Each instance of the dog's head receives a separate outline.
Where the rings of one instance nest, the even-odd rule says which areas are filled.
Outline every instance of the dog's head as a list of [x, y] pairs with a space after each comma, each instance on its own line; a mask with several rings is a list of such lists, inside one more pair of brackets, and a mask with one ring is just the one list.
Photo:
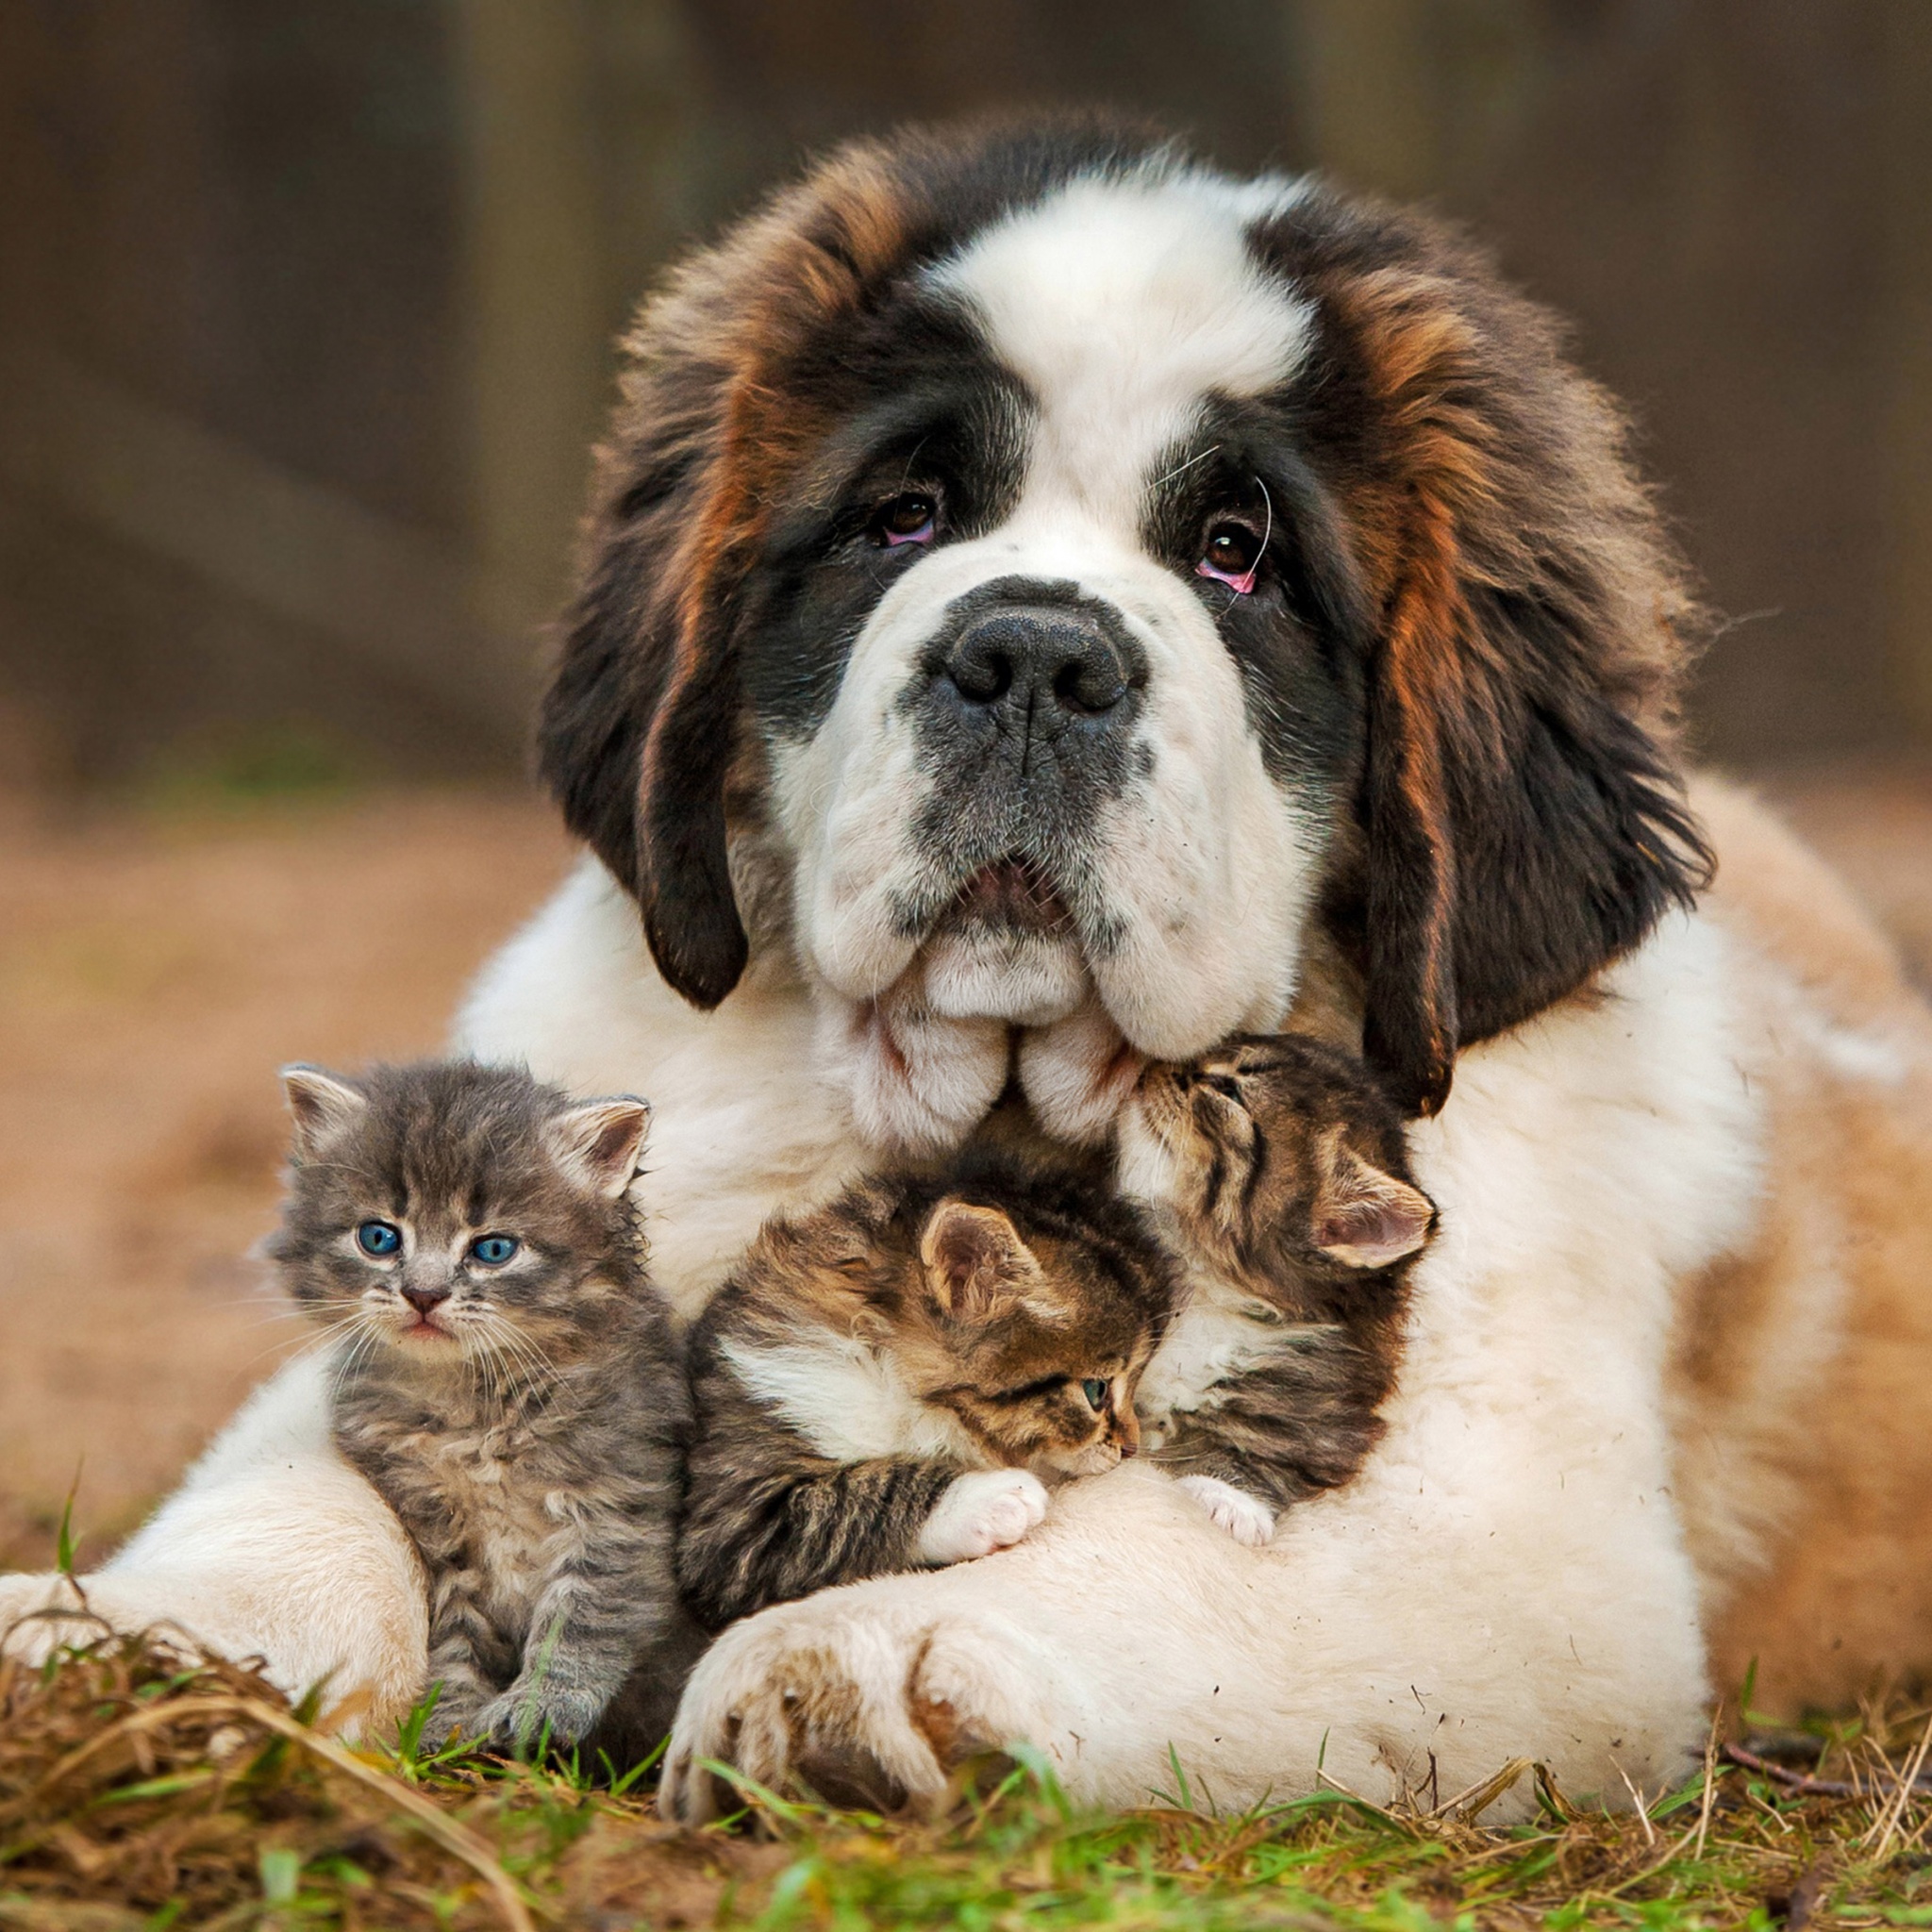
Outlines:
[[[1707, 858], [1680, 801], [1668, 740], [1686, 597], [1606, 399], [1561, 362], [1548, 321], [1436, 226], [1282, 178], [1241, 183], [1099, 125], [1058, 124], [849, 147], [676, 275], [639, 322], [562, 660], [543, 715], [542, 764], [571, 823], [636, 897], [665, 979], [701, 1007], [730, 994], [757, 943], [789, 946], [850, 1038], [933, 1103], [920, 1139], [960, 1133], [1007, 1078], [1008, 1029], [1070, 1040], [1096, 1094], [1138, 1054], [1188, 1058], [1232, 1031], [1279, 1024], [1318, 926], [1358, 979], [1367, 1052], [1407, 1108], [1432, 1111], [1447, 1093], [1455, 1053], [1573, 991], [1693, 890]], [[1036, 1099], [1066, 1086], [1046, 1055]]]

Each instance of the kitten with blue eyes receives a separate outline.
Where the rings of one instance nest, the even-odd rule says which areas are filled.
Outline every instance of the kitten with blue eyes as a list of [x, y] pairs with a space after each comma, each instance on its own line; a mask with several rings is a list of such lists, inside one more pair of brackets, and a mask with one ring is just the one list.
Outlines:
[[457, 1733], [500, 1749], [541, 1736], [582, 1750], [585, 1766], [633, 1761], [662, 1737], [702, 1640], [677, 1599], [672, 1545], [690, 1404], [664, 1307], [646, 1276], [644, 1245], [631, 1196], [650, 1112], [632, 1097], [577, 1101], [517, 1070], [450, 1061], [380, 1067], [353, 1081], [304, 1065], [283, 1070], [294, 1137], [284, 1215], [267, 1248], [291, 1296], [334, 1338], [333, 1429], [341, 1451], [388, 1501], [415, 1543], [428, 1579], [430, 1677], [442, 1685], [426, 1737], [437, 1743]]

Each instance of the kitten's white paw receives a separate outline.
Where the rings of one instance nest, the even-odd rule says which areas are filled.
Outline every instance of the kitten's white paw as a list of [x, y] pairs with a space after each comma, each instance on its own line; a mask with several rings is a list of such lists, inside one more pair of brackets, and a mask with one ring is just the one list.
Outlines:
[[976, 1558], [1019, 1541], [1046, 1516], [1049, 1496], [1041, 1481], [1025, 1470], [973, 1471], [957, 1478], [941, 1496], [923, 1528], [917, 1552], [922, 1561], [934, 1567]]
[[1225, 1530], [1241, 1545], [1254, 1547], [1266, 1543], [1273, 1536], [1276, 1512], [1253, 1495], [1220, 1479], [1201, 1474], [1178, 1478], [1177, 1485], [1206, 1509], [1211, 1520]]

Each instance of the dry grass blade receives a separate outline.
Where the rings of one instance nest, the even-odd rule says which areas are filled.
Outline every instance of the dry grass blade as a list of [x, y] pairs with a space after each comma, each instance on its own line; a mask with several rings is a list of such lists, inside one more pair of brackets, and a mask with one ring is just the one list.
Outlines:
[[[196, 1699], [196, 1716], [222, 1714], [247, 1720], [286, 1738], [379, 1795], [384, 1803], [412, 1817], [432, 1839], [477, 1874], [498, 1903], [507, 1923], [517, 1932], [535, 1932], [533, 1921], [512, 1880], [482, 1840], [425, 1796], [371, 1766], [288, 1713], [252, 1697]], [[46, 1781], [50, 1787], [100, 1745], [125, 1735], [178, 1721], [180, 1713], [162, 1707], [131, 1718], [61, 1762]]]
[[1534, 1769], [1534, 1760], [1526, 1756], [1510, 1759], [1494, 1774], [1444, 1801], [1428, 1815], [1434, 1818], [1455, 1818], [1471, 1824]]
[[[73, 1834], [58, 1824], [63, 1788], [75, 1784], [104, 1759], [128, 1758], [128, 1767], [146, 1777], [131, 1793], [111, 1789], [81, 1795], [88, 1809], [129, 1796], [166, 1796], [221, 1775], [219, 1764], [155, 1780], [158, 1762], [148, 1740], [186, 1725], [214, 1740], [224, 1726], [247, 1726], [281, 1738], [375, 1796], [386, 1809], [402, 1814], [481, 1881], [511, 1932], [536, 1932], [527, 1905], [495, 1854], [477, 1835], [430, 1798], [370, 1764], [303, 1722], [231, 1665], [175, 1670], [175, 1678], [128, 1686], [135, 1696], [161, 1689], [155, 1700], [107, 1723], [23, 1788], [0, 1774], [0, 1830], [21, 1824], [38, 1813], [51, 1813], [58, 1821], [43, 1837], [64, 1843], [69, 1861], [84, 1867], [92, 1861]], [[78, 1669], [89, 1659], [111, 1658], [126, 1645], [118, 1640], [65, 1668]], [[226, 1677], [249, 1683], [243, 1690], [209, 1690], [207, 1683]], [[180, 1660], [169, 1653], [148, 1651], [143, 1659], [175, 1667]], [[18, 1856], [24, 1846], [0, 1847], [0, 1866]], [[9, 1691], [22, 1674], [16, 1664], [7, 1674]], [[171, 1682], [184, 1694], [166, 1694]]]
[[1716, 1788], [1720, 1712], [1713, 1713], [1705, 1751], [1703, 1772], [1703, 1787], [1693, 1857], [1701, 1860], [1705, 1852]]
[[1314, 1792], [1234, 1812], [1162, 1804], [1110, 1818], [1080, 1812], [1039, 1765], [1009, 1764], [944, 1819], [896, 1822], [798, 1804], [766, 1820], [768, 1834], [676, 1828], [637, 1795], [593, 1791], [566, 1771], [474, 1759], [382, 1761], [317, 1733], [262, 1679], [230, 1663], [188, 1666], [118, 1639], [42, 1671], [0, 1659], [0, 1926], [28, 1932], [137, 1932], [158, 1925], [253, 1929], [301, 1924], [319, 1932], [528, 1932], [532, 1920], [568, 1926], [714, 1925], [722, 1932], [971, 1924], [1070, 1932], [1106, 1923], [1147, 1932], [1244, 1932], [1317, 1924], [1331, 1932], [1411, 1932], [1419, 1923], [1689, 1932], [1767, 1915], [1787, 1924], [1924, 1923], [1932, 1861], [1912, 1855], [1912, 1775], [1932, 1761], [1932, 1725], [1877, 1709], [1831, 1733], [1838, 1750], [1909, 1736], [1919, 1748], [1858, 1759], [1862, 1796], [1797, 1794], [1706, 1749], [1703, 1773], [1628, 1816], [1591, 1798], [1566, 1795], [1544, 1767], [1534, 1819], [1494, 1827], [1473, 1820], [1538, 1768], [1516, 1760], [1429, 1813], [1378, 1803], [1327, 1776]]
[[1406, 1833], [1413, 1832], [1411, 1822], [1385, 1807], [1364, 1797], [1323, 1770], [1318, 1769], [1316, 1775], [1318, 1785], [1333, 1791], [1363, 1813], [1383, 1822], [1392, 1829]]
[[1882, 1864], [1888, 1857], [1906, 1807], [1913, 1793], [1928, 1747], [1932, 1742], [1932, 1714], [1928, 1714], [1927, 1721], [1912, 1755], [1897, 1776], [1895, 1788], [1874, 1826], [1878, 1841], [1873, 1855], [1874, 1862]]
[[1620, 1763], [1617, 1771], [1632, 1801], [1633, 1812], [1642, 1828], [1647, 1845], [1654, 1847], [1657, 1841], [1656, 1831], [1649, 1816], [1646, 1801]]

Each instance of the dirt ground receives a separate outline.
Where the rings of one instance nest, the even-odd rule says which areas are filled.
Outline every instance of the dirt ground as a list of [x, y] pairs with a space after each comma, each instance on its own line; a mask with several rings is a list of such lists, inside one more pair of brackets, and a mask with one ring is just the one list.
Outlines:
[[[278, 1311], [247, 1251], [271, 1224], [284, 1129], [275, 1068], [297, 1057], [340, 1065], [434, 1050], [460, 991], [479, 962], [536, 905], [572, 857], [546, 807], [525, 797], [441, 793], [393, 795], [223, 817], [130, 812], [64, 822], [23, 804], [0, 811], [0, 1569], [44, 1562], [75, 1473], [83, 1563], [100, 1558], [303, 1332]], [[1820, 774], [1766, 785], [1793, 820], [1839, 862], [1932, 985], [1932, 772]]]

